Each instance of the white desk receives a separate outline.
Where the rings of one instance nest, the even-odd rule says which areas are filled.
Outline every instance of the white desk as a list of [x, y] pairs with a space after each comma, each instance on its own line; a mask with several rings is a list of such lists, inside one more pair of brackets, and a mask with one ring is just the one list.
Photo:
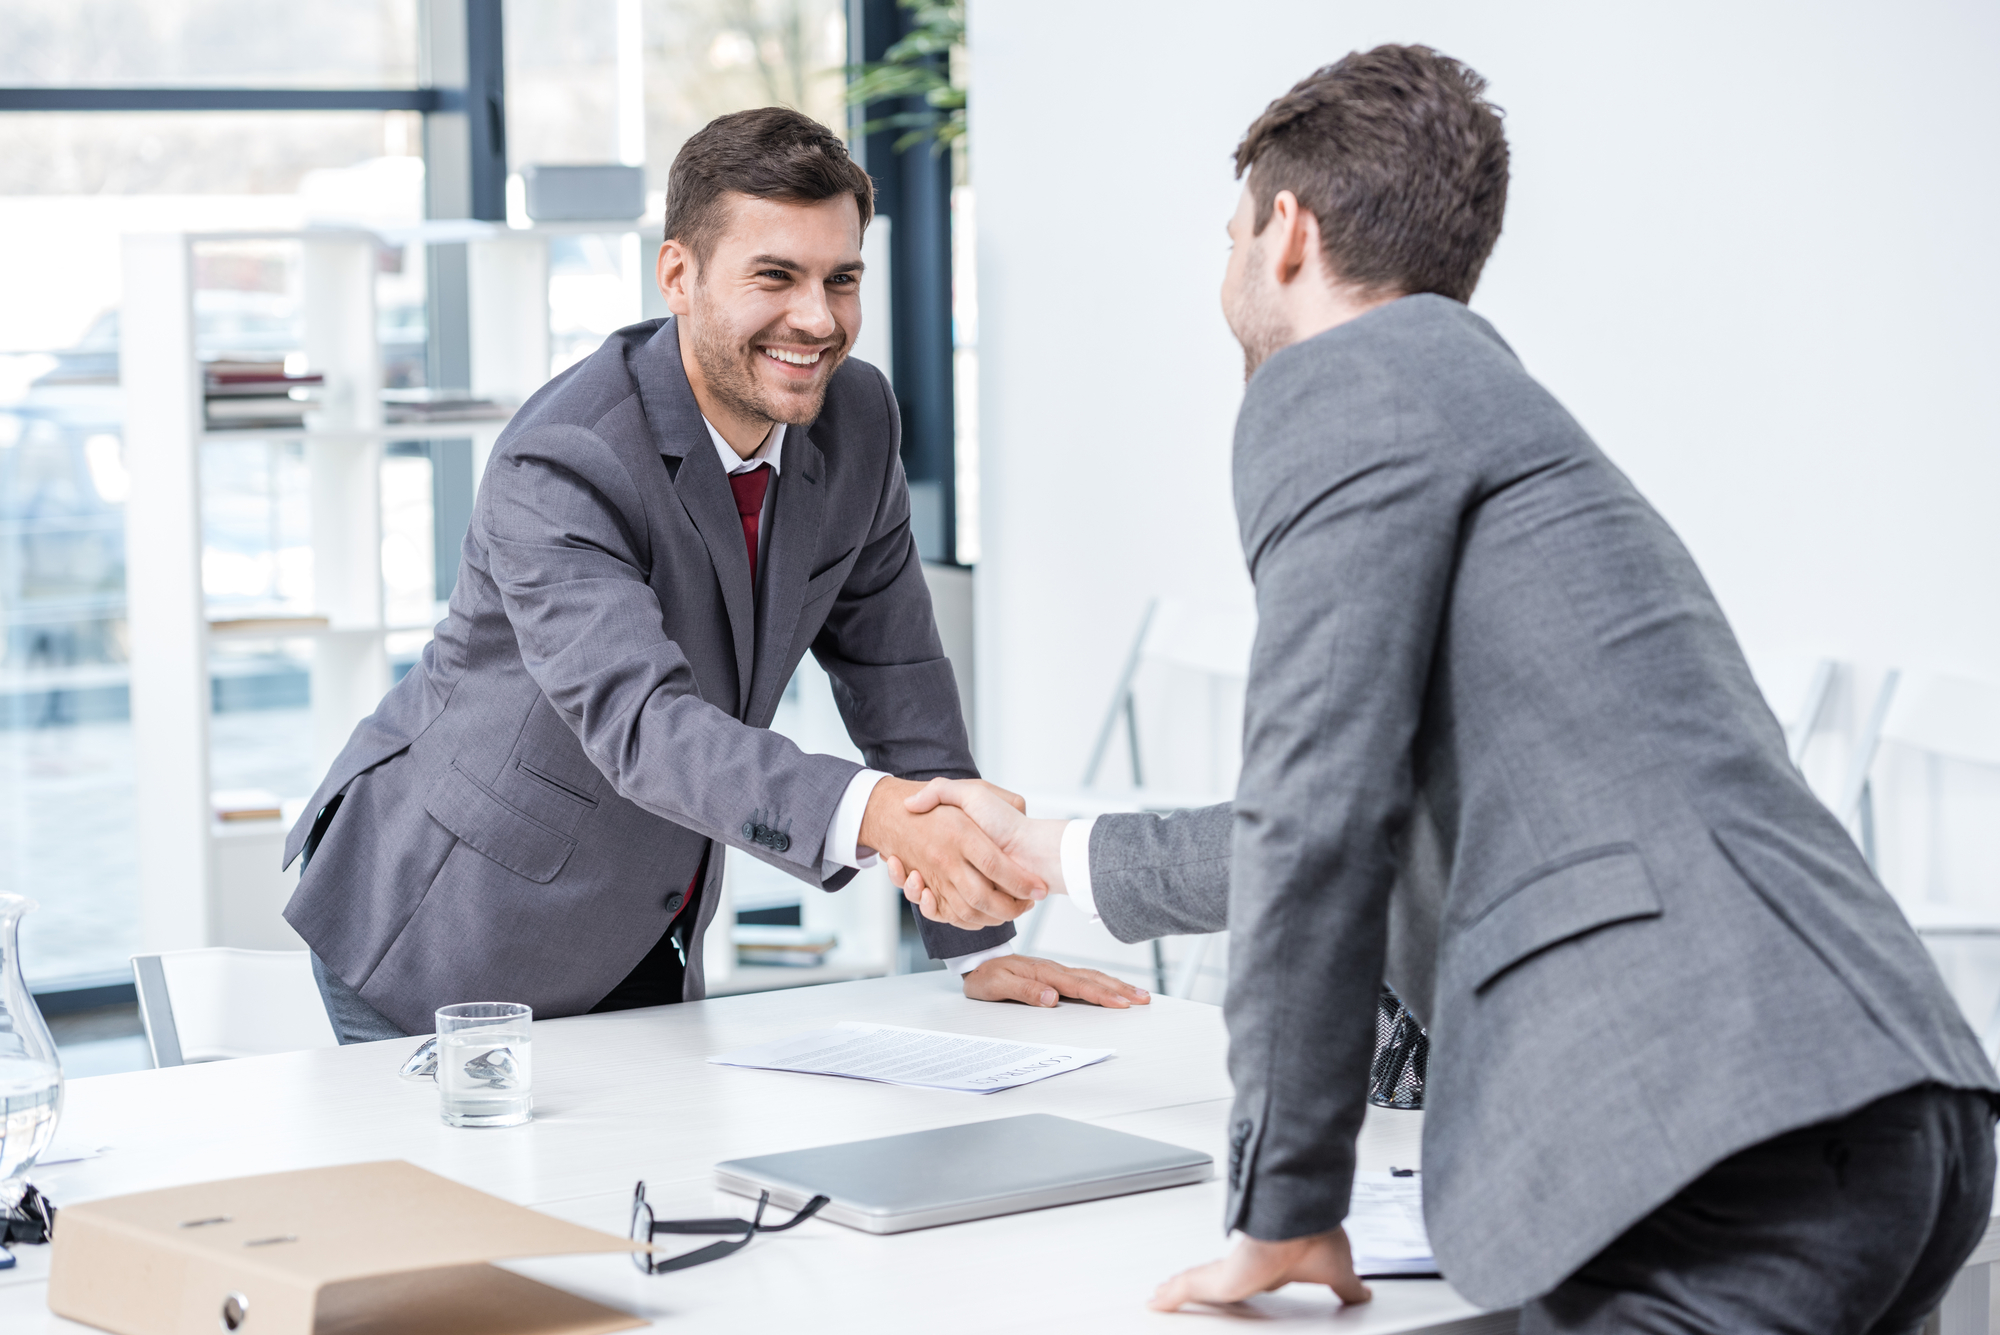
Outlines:
[[[727, 1158], [1028, 1112], [1051, 1112], [1206, 1150], [1224, 1165], [1229, 1092], [1219, 1009], [1163, 997], [1125, 1013], [1069, 1004], [1054, 1011], [965, 1001], [950, 975], [931, 973], [710, 1000], [697, 1004], [536, 1024], [536, 1121], [520, 1129], [460, 1131], [437, 1121], [435, 1087], [396, 1078], [412, 1040], [77, 1080], [69, 1086], [62, 1140], [114, 1146], [103, 1158], [32, 1174], [58, 1204], [207, 1179], [398, 1157], [505, 1198], [614, 1233], [624, 1233], [635, 1178], [662, 1215], [740, 1214], [748, 1203], [712, 1189], [712, 1164]], [[1151, 1288], [1175, 1270], [1221, 1253], [1221, 1181], [881, 1238], [815, 1220], [703, 1268], [642, 1277], [624, 1255], [519, 1263], [520, 1272], [683, 1330], [940, 1331], [1189, 1331], [1205, 1320], [1144, 1310]], [[844, 1018], [1119, 1050], [1112, 1061], [1009, 1092], [977, 1096], [706, 1065], [705, 1056]], [[1512, 1313], [1481, 1313], [1439, 1281], [1378, 1281], [1375, 1300], [1332, 1318], [1342, 1332], [1490, 1335], [1515, 1329]], [[51, 1316], [44, 1300], [48, 1248], [19, 1248], [20, 1267], [0, 1274], [0, 1331], [85, 1331]], [[1259, 1331], [1325, 1330], [1337, 1305], [1325, 1289], [1296, 1286], [1256, 1301]], [[1360, 1146], [1364, 1168], [1414, 1163], [1421, 1115], [1372, 1112]]]

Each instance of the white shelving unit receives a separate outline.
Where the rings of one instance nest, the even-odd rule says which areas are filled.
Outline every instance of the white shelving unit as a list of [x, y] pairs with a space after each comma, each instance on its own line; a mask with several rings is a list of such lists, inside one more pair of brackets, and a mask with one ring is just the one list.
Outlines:
[[[313, 768], [320, 774], [389, 687], [388, 637], [429, 627], [388, 625], [385, 614], [381, 477], [385, 446], [394, 441], [471, 438], [475, 482], [504, 422], [383, 423], [374, 282], [378, 249], [415, 240], [468, 245], [472, 393], [518, 404], [546, 381], [551, 358], [548, 240], [553, 236], [642, 231], [638, 224], [572, 224], [524, 229], [455, 221], [391, 232], [339, 231], [138, 234], [125, 237], [122, 361], [126, 409], [125, 450], [133, 497], [126, 510], [131, 707], [136, 766], [141, 937], [146, 952], [216, 945], [283, 950], [301, 945], [279, 914], [297, 879], [278, 868], [289, 820], [217, 821], [213, 817], [210, 749], [211, 649], [219, 638], [310, 639]], [[326, 376], [324, 407], [307, 429], [206, 431], [195, 321], [195, 253], [204, 243], [295, 243], [301, 250], [304, 349], [311, 369]], [[210, 624], [202, 577], [202, 447], [219, 440], [302, 441], [309, 479], [315, 620], [276, 632], [266, 623], [244, 631]], [[821, 969], [735, 967], [727, 930], [710, 931], [706, 960], [716, 991], [744, 991], [889, 973], [896, 967], [899, 896], [878, 871], [833, 896], [802, 889], [807, 926], [836, 931], [842, 946]], [[886, 280], [875, 285], [857, 355], [887, 366]], [[872, 228], [865, 254], [887, 276], [886, 228]], [[657, 293], [637, 303], [644, 316], [663, 314]], [[641, 265], [641, 288], [652, 293], [651, 265]], [[734, 922], [726, 899], [717, 921]], [[814, 713], [808, 732], [829, 726]]]
[[[388, 636], [429, 626], [393, 626], [385, 619], [381, 478], [385, 446], [396, 440], [471, 438], [475, 471], [482, 466], [504, 421], [384, 424], [375, 307], [375, 266], [383, 238], [366, 231], [314, 230], [295, 233], [161, 233], [125, 237], [122, 372], [127, 410], [125, 445], [133, 498], [126, 510], [131, 697], [136, 768], [142, 941], [148, 952], [216, 944], [253, 948], [294, 948], [300, 943], [279, 915], [296, 875], [278, 870], [287, 821], [218, 822], [213, 817], [210, 774], [211, 647], [218, 637], [311, 640], [312, 764], [321, 772], [389, 687]], [[204, 243], [287, 242], [300, 247], [304, 349], [310, 367], [326, 376], [325, 398], [307, 429], [207, 431], [195, 328], [195, 252]], [[281, 630], [267, 623], [246, 631], [211, 626], [202, 583], [201, 455], [204, 443], [225, 440], [301, 441], [309, 475], [315, 618]], [[546, 380], [550, 357], [547, 233], [493, 227], [471, 237], [459, 226], [449, 239], [467, 241], [473, 280], [473, 393], [518, 403]]]

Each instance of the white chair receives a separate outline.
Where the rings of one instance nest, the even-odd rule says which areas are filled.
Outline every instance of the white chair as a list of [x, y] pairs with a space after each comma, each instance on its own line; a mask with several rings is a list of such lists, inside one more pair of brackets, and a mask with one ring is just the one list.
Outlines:
[[[1116, 811], [1168, 811], [1230, 800], [1241, 733], [1242, 700], [1256, 628], [1255, 612], [1155, 598], [1148, 604], [1113, 691], [1082, 777], [1080, 793], [1029, 795], [1029, 811], [1036, 816], [1082, 817]], [[1142, 677], [1150, 666], [1153, 685], [1162, 689], [1173, 742], [1193, 743], [1189, 750], [1208, 759], [1183, 768], [1182, 784], [1168, 787], [1156, 782], [1173, 764], [1148, 764], [1142, 757], [1140, 711]], [[1053, 952], [1072, 962], [1124, 973], [1134, 972], [1131, 950], [1079, 920], [1062, 926]], [[1187, 938], [1171, 978], [1165, 945], [1157, 940], [1147, 948], [1154, 991], [1189, 997], [1202, 974], [1213, 936]], [[1096, 788], [1122, 724], [1131, 790], [1110, 793]], [[1023, 922], [1021, 949], [1034, 953], [1053, 918], [1039, 909]], [[1192, 785], [1185, 783], [1188, 768], [1205, 771]]]
[[[1990, 1053], [2000, 1046], [2000, 972], [1993, 967], [1993, 946], [2000, 943], [2000, 841], [1990, 836], [2000, 829], [2000, 689], [1983, 683], [1932, 673], [1892, 671], [1886, 676], [1867, 713], [1853, 762], [1843, 785], [1837, 814], [1858, 832], [1865, 856], [1880, 872], [1909, 920], [1937, 957], [1968, 1017], [1986, 1016], [1981, 1036]], [[1904, 852], [1883, 862], [1876, 796], [1877, 778], [1895, 785], [1882, 790], [1902, 819], [1893, 828], [1903, 838], [1886, 852]], [[1908, 749], [1922, 763], [1880, 775], [1887, 743]], [[1985, 835], [1986, 846], [1967, 850], [1966, 839]]]
[[1802, 767], [1808, 746], [1818, 730], [1841, 665], [1833, 658], [1777, 654], [1770, 655], [1752, 654], [1749, 663], [1756, 682], [1784, 730], [1790, 759], [1795, 768]]
[[216, 947], [137, 956], [131, 959], [142, 1019], [156, 1068], [338, 1045], [306, 951], [259, 951]]

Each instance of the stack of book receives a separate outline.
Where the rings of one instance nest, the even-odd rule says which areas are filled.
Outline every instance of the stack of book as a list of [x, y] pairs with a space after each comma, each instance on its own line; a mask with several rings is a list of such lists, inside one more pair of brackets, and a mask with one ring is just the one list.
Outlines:
[[205, 424], [209, 430], [260, 429], [295, 429], [303, 427], [305, 411], [318, 405], [324, 393], [325, 377], [319, 373], [287, 374], [283, 361], [241, 361], [219, 360], [204, 365]]
[[732, 934], [738, 964], [807, 968], [822, 965], [838, 943], [837, 935], [795, 926], [736, 924]]
[[415, 388], [411, 389], [390, 389], [382, 391], [385, 424], [396, 425], [467, 421], [504, 420], [511, 416], [512, 407], [493, 399], [455, 390]]

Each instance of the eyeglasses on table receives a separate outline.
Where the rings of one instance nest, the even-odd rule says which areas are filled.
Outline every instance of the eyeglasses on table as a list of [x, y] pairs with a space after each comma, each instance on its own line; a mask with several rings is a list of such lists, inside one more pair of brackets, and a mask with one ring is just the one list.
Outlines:
[[738, 1235], [727, 1241], [715, 1243], [660, 1261], [643, 1252], [633, 1252], [634, 1263], [645, 1274], [659, 1274], [691, 1267], [725, 1257], [745, 1247], [759, 1233], [783, 1232], [812, 1217], [831, 1200], [826, 1195], [815, 1195], [785, 1223], [768, 1225], [762, 1222], [769, 1200], [769, 1191], [760, 1192], [753, 1219], [719, 1218], [656, 1220], [645, 1195], [643, 1179], [635, 1185], [631, 1221], [630, 1236], [635, 1242], [650, 1243], [660, 1235]]

